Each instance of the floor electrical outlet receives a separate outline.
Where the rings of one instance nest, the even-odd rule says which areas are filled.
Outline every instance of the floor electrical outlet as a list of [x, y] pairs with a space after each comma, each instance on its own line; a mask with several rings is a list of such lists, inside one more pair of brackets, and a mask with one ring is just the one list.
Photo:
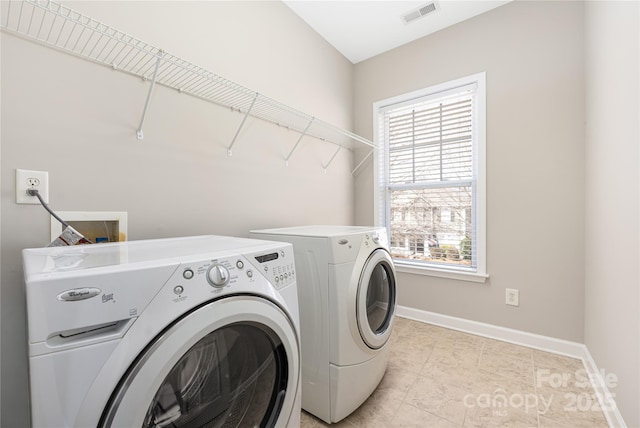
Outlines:
[[44, 171], [37, 171], [16, 169], [16, 204], [40, 204], [40, 202], [36, 196], [31, 196], [27, 194], [27, 190], [32, 189], [36, 189], [42, 197], [46, 204], [49, 202], [49, 191], [48, 172]]
[[513, 289], [507, 288], [506, 291], [505, 299], [505, 303], [508, 305], [515, 306], [519, 306], [519, 290], [517, 289]]

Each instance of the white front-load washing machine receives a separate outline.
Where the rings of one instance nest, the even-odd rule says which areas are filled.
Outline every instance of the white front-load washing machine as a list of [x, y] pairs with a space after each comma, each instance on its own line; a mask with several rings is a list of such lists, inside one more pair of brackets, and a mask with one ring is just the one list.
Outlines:
[[294, 248], [299, 298], [302, 357], [302, 408], [329, 423], [335, 423], [346, 417], [364, 402], [376, 388], [385, 373], [389, 355], [388, 341], [393, 327], [396, 299], [396, 273], [388, 248], [387, 236], [385, 228], [341, 226], [307, 226], [287, 228], [256, 230], [251, 232], [251, 237], [292, 243]]
[[31, 413], [33, 427], [298, 427], [300, 419], [300, 357], [296, 276], [292, 246], [283, 243], [215, 236], [202, 236], [56, 248], [28, 249], [23, 251], [27, 295]]

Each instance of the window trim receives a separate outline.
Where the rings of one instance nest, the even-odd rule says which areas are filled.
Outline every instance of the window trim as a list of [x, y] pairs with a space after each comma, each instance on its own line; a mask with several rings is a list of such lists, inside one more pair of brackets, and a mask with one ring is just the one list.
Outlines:
[[[379, 119], [384, 110], [393, 105], [405, 104], [413, 102], [419, 98], [440, 96], [454, 89], [472, 84], [476, 84], [477, 108], [475, 113], [477, 120], [473, 154], [475, 176], [476, 236], [476, 269], [454, 268], [441, 268], [401, 259], [393, 259], [396, 269], [401, 272], [476, 282], [484, 282], [489, 276], [486, 269], [486, 143], [486, 72], [480, 72], [475, 74], [382, 100], [373, 103], [373, 130], [374, 142], [379, 145], [385, 144], [380, 133]], [[383, 210], [389, 210], [389, 200], [382, 201], [380, 187], [381, 171], [386, 165], [385, 159], [380, 159], [380, 149], [375, 149], [373, 154], [374, 168], [373, 184], [374, 188], [374, 224], [388, 228], [384, 221]]]

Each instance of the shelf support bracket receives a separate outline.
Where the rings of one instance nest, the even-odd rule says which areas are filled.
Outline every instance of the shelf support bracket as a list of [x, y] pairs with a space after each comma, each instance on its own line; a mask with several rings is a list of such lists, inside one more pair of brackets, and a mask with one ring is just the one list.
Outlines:
[[333, 161], [342, 148], [342, 146], [338, 146], [338, 148], [330, 159], [327, 164], [323, 166], [323, 172], [326, 174], [329, 166]]
[[312, 117], [311, 119], [304, 130], [301, 134], [296, 143], [288, 155], [285, 159], [285, 165], [288, 166], [288, 162], [291, 156], [298, 146], [302, 139], [307, 133], [311, 125], [315, 119], [315, 117]]
[[138, 140], [144, 140], [143, 126], [146, 114], [149, 106], [152, 93], [155, 85], [160, 64], [164, 55], [164, 51], [159, 49], [157, 56], [157, 60], [155, 66], [153, 75], [150, 87], [148, 92], [143, 111], [139, 127], [138, 128], [136, 134]]
[[240, 132], [244, 125], [246, 120], [250, 114], [257, 99], [259, 94], [256, 92], [250, 106], [246, 112], [232, 140], [232, 141], [227, 150], [227, 154], [228, 156], [232, 156], [232, 148], [236, 141], [238, 137]]
[[372, 149], [358, 164], [354, 169], [352, 172], [352, 174], [353, 176], [364, 163], [373, 153], [374, 149]]

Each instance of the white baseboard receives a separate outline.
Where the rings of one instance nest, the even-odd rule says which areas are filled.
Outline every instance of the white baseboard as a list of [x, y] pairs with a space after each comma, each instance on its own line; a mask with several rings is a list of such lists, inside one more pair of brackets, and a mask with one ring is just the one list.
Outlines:
[[440, 314], [403, 306], [397, 306], [396, 315], [406, 318], [472, 334], [528, 347], [574, 358], [581, 359], [610, 427], [621, 428], [627, 428], [625, 423], [606, 384], [601, 372], [587, 348], [584, 344], [569, 341], [475, 321]]
[[598, 366], [595, 362], [587, 347], [585, 345], [585, 355], [582, 359], [583, 363], [588, 374], [601, 407], [604, 413], [610, 427], [621, 428], [626, 428], [627, 426], [620, 413], [615, 401], [615, 397], [609, 390], [606, 380], [603, 375], [607, 376]]
[[503, 341], [579, 359], [583, 358], [585, 354], [585, 345], [576, 342], [572, 342], [522, 331], [460, 318], [435, 313], [398, 305], [395, 312], [399, 316], [440, 326], [485, 337]]

